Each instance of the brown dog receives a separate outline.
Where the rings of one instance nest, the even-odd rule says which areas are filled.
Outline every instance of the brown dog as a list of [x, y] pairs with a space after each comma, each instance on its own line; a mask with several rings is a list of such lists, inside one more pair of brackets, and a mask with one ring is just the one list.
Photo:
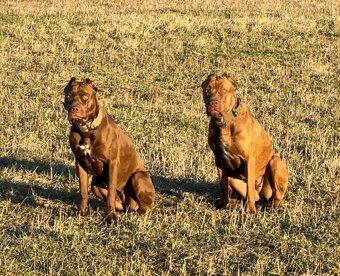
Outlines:
[[224, 208], [229, 202], [229, 195], [230, 191], [234, 191], [247, 200], [247, 212], [256, 213], [255, 203], [260, 197], [268, 201], [267, 207], [277, 207], [281, 202], [288, 185], [288, 173], [285, 165], [278, 154], [274, 152], [270, 138], [263, 128], [250, 112], [249, 108], [243, 103], [242, 104], [240, 98], [236, 93], [235, 81], [225, 73], [221, 76], [210, 74], [201, 86], [203, 90], [203, 97], [206, 108], [206, 112], [210, 118], [208, 142], [215, 156], [215, 162], [219, 172], [220, 180], [221, 198], [216, 204], [216, 208]]
[[101, 106], [97, 98], [97, 89], [89, 78], [83, 82], [77, 82], [73, 76], [64, 90], [65, 100], [64, 104], [65, 108], [68, 112], [68, 120], [72, 124], [69, 139], [70, 145], [76, 160], [76, 168], [79, 178], [81, 200], [79, 210], [81, 215], [87, 214], [89, 197], [88, 192], [88, 175], [90, 172], [93, 176], [91, 185], [92, 191], [96, 197], [106, 201], [107, 207], [106, 220], [109, 224], [112, 219], [117, 219], [116, 210], [124, 209], [143, 213], [152, 207], [155, 197], [155, 190], [150, 176], [139, 157], [132, 142], [129, 138], [114, 122], [112, 118]]

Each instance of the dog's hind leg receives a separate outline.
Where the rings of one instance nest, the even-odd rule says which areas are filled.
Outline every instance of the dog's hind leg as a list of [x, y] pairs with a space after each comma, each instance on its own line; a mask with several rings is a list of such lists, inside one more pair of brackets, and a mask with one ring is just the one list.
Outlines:
[[279, 206], [282, 201], [288, 185], [288, 171], [285, 164], [284, 163], [280, 157], [279, 154], [274, 154], [269, 162], [268, 167], [268, 174], [267, 174], [269, 181], [271, 187], [273, 191], [272, 199], [268, 202], [267, 207], [271, 208], [274, 207], [274, 208]]
[[[108, 189], [95, 177], [93, 177], [91, 184], [91, 190], [96, 197], [106, 202], [106, 201], [108, 194]], [[117, 192], [116, 200], [115, 205], [115, 209], [118, 211], [122, 211], [124, 210], [123, 205], [124, 197], [124, 193], [122, 192]]]
[[132, 175], [126, 188], [126, 194], [127, 198], [126, 203], [128, 208], [132, 211], [136, 211], [140, 213], [144, 213], [151, 209], [153, 205], [155, 198], [155, 189], [150, 176], [148, 172], [144, 171], [138, 171]]
[[271, 198], [273, 194], [273, 190], [270, 183], [271, 172], [270, 171], [270, 166], [268, 165], [266, 169], [266, 170], [265, 174], [263, 178], [263, 182], [262, 187], [260, 191], [260, 198], [262, 202], [268, 202]]

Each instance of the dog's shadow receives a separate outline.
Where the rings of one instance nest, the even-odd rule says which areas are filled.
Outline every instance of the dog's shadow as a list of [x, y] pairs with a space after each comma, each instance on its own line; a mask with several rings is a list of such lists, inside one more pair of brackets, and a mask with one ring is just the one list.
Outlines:
[[185, 179], [178, 179], [166, 178], [162, 176], [152, 176], [157, 192], [165, 196], [170, 196], [175, 197], [179, 200], [184, 198], [185, 194], [189, 193], [198, 196], [202, 196], [206, 198], [208, 202], [213, 202], [218, 196], [218, 185], [204, 181], [198, 181], [198, 180], [183, 178]]
[[[62, 202], [72, 205], [77, 197], [77, 191], [67, 191], [58, 185], [54, 187], [50, 185], [43, 185], [37, 180], [36, 182], [28, 183], [21, 181], [15, 181], [4, 178], [0, 182], [0, 200], [10, 200], [12, 203], [24, 205], [29, 205], [33, 207], [41, 206], [34, 198], [37, 196], [43, 199]], [[10, 169], [11, 171], [22, 170], [30, 173], [34, 172], [38, 174], [49, 175], [58, 175], [64, 178], [68, 178], [75, 175], [75, 169], [60, 163], [50, 163], [38, 160], [33, 160], [19, 159], [11, 157], [0, 157], [0, 169], [2, 170], [6, 168]]]
[[[74, 207], [79, 200], [79, 193], [76, 186], [71, 189], [66, 189], [57, 185], [54, 186], [41, 184], [37, 181], [30, 184], [20, 181], [8, 180], [4, 178], [0, 181], [0, 199], [7, 199], [14, 203], [36, 207], [41, 205], [34, 199], [37, 196], [43, 199], [61, 202]], [[217, 186], [207, 182], [188, 179], [172, 179], [156, 175], [151, 175], [157, 192], [158, 193], [165, 196], [170, 196], [178, 201], [182, 200], [186, 193], [202, 196], [206, 197], [208, 202], [213, 202], [218, 196], [218, 190]], [[75, 179], [75, 168], [61, 163], [50, 163], [45, 161], [37, 160], [18, 159], [11, 157], [0, 157], [0, 169], [21, 170], [29, 172], [33, 172], [47, 176], [51, 174], [60, 176], [65, 179]], [[91, 194], [91, 206], [96, 207], [103, 206], [102, 202], [96, 199]]]

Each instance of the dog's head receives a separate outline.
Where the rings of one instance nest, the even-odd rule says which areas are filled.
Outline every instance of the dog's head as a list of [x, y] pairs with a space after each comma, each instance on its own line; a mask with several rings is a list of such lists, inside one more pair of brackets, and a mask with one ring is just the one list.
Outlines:
[[230, 111], [232, 110], [237, 100], [236, 91], [236, 83], [228, 74], [224, 73], [220, 76], [215, 74], [210, 74], [204, 82], [201, 85], [203, 92], [203, 99], [206, 107], [206, 111], [207, 115], [217, 119], [222, 117]]
[[75, 77], [72, 77], [69, 82], [66, 86], [64, 90], [64, 96], [65, 98], [64, 102], [64, 106], [68, 113], [68, 118], [69, 122], [74, 123], [83, 124], [92, 119], [98, 114], [99, 110], [99, 106], [97, 96], [96, 97], [97, 89], [89, 78], [82, 82], [78, 82]]

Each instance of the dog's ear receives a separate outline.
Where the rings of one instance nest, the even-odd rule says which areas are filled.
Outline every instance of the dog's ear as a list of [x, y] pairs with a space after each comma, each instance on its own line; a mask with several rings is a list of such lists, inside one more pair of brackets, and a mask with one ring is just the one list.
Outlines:
[[74, 83], [78, 82], [77, 81], [76, 77], [72, 77], [68, 83], [69, 84]]
[[87, 78], [86, 77], [85, 82], [88, 84], [93, 85], [93, 81], [91, 79]]
[[231, 75], [227, 73], [223, 73], [222, 76], [223, 77], [227, 78], [232, 84], [236, 89], [236, 85], [237, 85], [235, 80], [231, 77]]
[[85, 83], [91, 85], [93, 89], [94, 89], [97, 93], [98, 89], [94, 84], [94, 83], [91, 79], [87, 78], [86, 78], [85, 82], [87, 82]]
[[70, 86], [75, 84], [76, 82], [76, 77], [72, 77], [64, 89], [64, 93], [67, 93], [67, 91], [69, 87]]
[[206, 79], [202, 82], [201, 87], [204, 91], [205, 90], [210, 81], [210, 80], [214, 75], [216, 78], [216, 74], [212, 74], [208, 75]]
[[210, 80], [214, 75], [216, 78], [216, 74], [212, 73], [214, 74], [210, 74], [207, 76], [207, 80]]

